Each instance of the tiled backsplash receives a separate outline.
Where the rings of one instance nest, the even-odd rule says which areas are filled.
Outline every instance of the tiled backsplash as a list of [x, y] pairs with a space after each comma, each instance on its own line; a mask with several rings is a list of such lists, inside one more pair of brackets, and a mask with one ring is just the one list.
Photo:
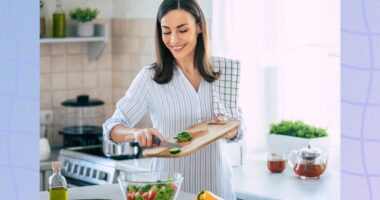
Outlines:
[[[53, 110], [54, 120], [53, 125], [49, 131], [49, 139], [52, 145], [58, 145], [62, 144], [62, 137], [57, 132], [66, 124], [65, 109], [60, 103], [69, 98], [74, 98], [80, 94], [88, 94], [93, 98], [102, 99], [105, 103], [105, 116], [104, 120], [111, 116], [115, 108], [115, 104], [125, 93], [133, 79], [143, 66], [150, 64], [154, 61], [154, 19], [113, 19], [111, 20], [100, 20], [97, 22], [110, 24], [111, 30], [111, 41], [98, 60], [92, 61], [88, 60], [87, 47], [87, 43], [45, 44], [40, 44], [40, 60], [41, 100], [40, 109], [43, 110], [49, 109]], [[145, 117], [138, 126], [143, 127], [150, 126], [149, 118]]]

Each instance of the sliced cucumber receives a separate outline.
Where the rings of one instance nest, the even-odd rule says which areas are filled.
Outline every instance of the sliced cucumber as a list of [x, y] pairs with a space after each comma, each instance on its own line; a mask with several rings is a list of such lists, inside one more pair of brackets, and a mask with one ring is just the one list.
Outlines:
[[170, 154], [176, 154], [181, 152], [181, 149], [179, 148], [172, 148], [169, 150]]

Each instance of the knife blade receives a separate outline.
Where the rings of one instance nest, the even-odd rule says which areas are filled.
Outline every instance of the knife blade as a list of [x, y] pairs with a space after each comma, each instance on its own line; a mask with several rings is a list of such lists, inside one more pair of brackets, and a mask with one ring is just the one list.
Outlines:
[[154, 144], [158, 146], [165, 147], [173, 148], [177, 148], [182, 147], [179, 144], [170, 142], [163, 140], [160, 139], [160, 138], [153, 136], [152, 141], [153, 139], [153, 144]]

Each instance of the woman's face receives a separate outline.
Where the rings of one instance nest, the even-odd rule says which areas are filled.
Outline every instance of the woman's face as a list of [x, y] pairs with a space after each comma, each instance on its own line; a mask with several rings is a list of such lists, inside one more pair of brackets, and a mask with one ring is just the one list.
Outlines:
[[196, 22], [194, 17], [189, 12], [179, 9], [169, 11], [161, 20], [162, 38], [164, 43], [173, 55], [176, 60], [187, 59], [193, 59], [194, 53], [195, 48], [197, 43], [197, 37], [201, 30], [199, 26]]

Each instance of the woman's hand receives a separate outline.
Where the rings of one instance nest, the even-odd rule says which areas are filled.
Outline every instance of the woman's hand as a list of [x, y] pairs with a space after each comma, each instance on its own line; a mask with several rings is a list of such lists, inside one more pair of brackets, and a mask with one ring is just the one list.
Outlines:
[[152, 141], [152, 137], [154, 136], [162, 140], [166, 139], [155, 129], [153, 128], [146, 128], [144, 129], [137, 129], [134, 133], [134, 137], [137, 142], [138, 142], [141, 147], [152, 147], [153, 145]]
[[[233, 129], [233, 130], [229, 132], [222, 137], [225, 139], [231, 139], [235, 137], [236, 137], [238, 130], [239, 129]], [[220, 123], [227, 122], [227, 119], [225, 117], [221, 116], [217, 116], [213, 118], [211, 122], [212, 123], [216, 123], [214, 124]]]

